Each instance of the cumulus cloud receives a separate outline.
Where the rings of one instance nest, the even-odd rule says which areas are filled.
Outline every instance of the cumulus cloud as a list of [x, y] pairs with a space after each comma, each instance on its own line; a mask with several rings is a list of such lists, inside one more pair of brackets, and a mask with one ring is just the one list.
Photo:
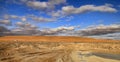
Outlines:
[[88, 36], [89, 37], [102, 39], [111, 39], [120, 40], [120, 33], [109, 33], [107, 34], [102, 35], [96, 36], [98, 35]]
[[62, 12], [60, 11], [53, 11], [47, 14], [51, 15], [53, 17], [58, 17], [62, 15]]
[[[14, 19], [19, 20], [23, 22], [25, 22], [29, 19], [30, 20], [41, 22], [53, 22], [57, 20], [57, 18], [53, 17], [50, 18], [40, 17], [33, 15], [31, 15], [27, 16], [29, 15], [24, 16], [12, 15], [6, 15], [6, 13], [3, 17], [3, 19], [8, 20], [13, 20]], [[1, 21], [1, 23], [2, 23], [2, 22]]]
[[25, 22], [27, 23], [23, 22], [18, 22], [16, 23], [17, 27], [17, 28], [12, 29], [11, 32], [17, 35], [34, 35], [38, 33], [39, 32], [38, 27], [32, 24]]
[[11, 31], [13, 34], [18, 35], [34, 35], [39, 34], [39, 30], [35, 29], [28, 27], [30, 28], [24, 29], [26, 28], [16, 28]]
[[3, 25], [11, 25], [11, 21], [9, 20], [0, 20], [0, 24]]
[[70, 27], [63, 26], [59, 26], [61, 27], [53, 28], [48, 28], [41, 30], [43, 36], [44, 35], [62, 35], [62, 34], [66, 35], [70, 32], [75, 30], [76, 27], [74, 26], [68, 26]]
[[66, 3], [66, 0], [48, 0], [49, 2], [49, 3], [57, 5], [58, 4]]
[[114, 6], [111, 4], [106, 4], [104, 5], [99, 6], [93, 5], [84, 5], [79, 7], [69, 6], [70, 5], [66, 6], [63, 6], [61, 9], [61, 10], [49, 12], [48, 14], [52, 16], [53, 17], [57, 17], [61, 18], [62, 16], [66, 17], [64, 16], [75, 14], [79, 14], [87, 12], [92, 12], [96, 11], [101, 12], [110, 12], [111, 13], [119, 11], [118, 10], [112, 7]]
[[26, 22], [24, 21], [27, 21], [27, 16], [21, 16], [8, 14], [5, 14], [3, 17], [3, 19], [9, 20], [13, 19], [11, 20], [16, 19]]
[[21, 20], [22, 21], [24, 22], [27, 21], [27, 17], [22, 17]]
[[14, 19], [21, 18], [19, 16], [13, 15], [9, 15], [10, 18]]
[[25, 1], [27, 6], [28, 6], [35, 9], [44, 10], [48, 10], [56, 8], [55, 7], [55, 5], [60, 5], [58, 4], [66, 3], [66, 0], [50, 0], [42, 2], [40, 1]]
[[90, 11], [94, 11], [105, 12], [116, 12], [118, 11], [109, 4], [105, 4], [105, 5], [98, 6], [92, 5], [84, 5], [77, 8], [76, 8], [72, 6], [66, 6], [62, 7], [62, 10], [64, 13], [69, 15], [70, 14], [78, 14]]
[[78, 36], [79, 35], [88, 36], [97, 35], [101, 35], [111, 33], [115, 33], [120, 32], [120, 25], [118, 24], [114, 24], [110, 25], [107, 26], [105, 25], [92, 26], [85, 29], [84, 29], [77, 31]]
[[2, 17], [5, 19], [9, 19], [10, 18], [8, 14], [7, 16], [6, 14]]
[[46, 2], [33, 1], [28, 1], [27, 4], [27, 6], [37, 9], [46, 9], [48, 7], [48, 3]]
[[73, 26], [67, 27], [63, 26], [59, 26], [61, 27], [58, 27], [50, 30], [52, 31], [56, 31], [56, 32], [60, 31], [64, 32], [74, 30], [76, 28]]
[[0, 36], [9, 35], [10, 34], [10, 30], [6, 27], [4, 26], [0, 26]]
[[105, 25], [90, 26], [84, 29], [77, 30], [75, 29], [79, 27], [77, 26], [61, 26], [54, 28], [45, 28], [41, 29], [38, 27], [34, 25], [27, 22], [18, 22], [16, 23], [17, 27], [11, 30], [8, 30], [6, 27], [0, 26], [0, 34], [3, 35], [43, 35], [43, 36], [47, 35], [64, 36], [62, 35], [69, 36], [86, 36], [96, 38], [111, 39], [119, 39], [119, 34], [116, 33], [120, 33], [120, 26], [119, 24]]
[[16, 24], [17, 26], [22, 28], [29, 29], [29, 28], [31, 29], [35, 29], [38, 28], [34, 25], [27, 22], [28, 23], [22, 22], [17, 22]]
[[22, 22], [17, 22], [16, 25], [20, 27], [24, 27], [24, 23]]
[[20, 18], [20, 17], [16, 15], [12, 15], [6, 14], [2, 17], [5, 19], [16, 19]]
[[66, 26], [62, 26], [55, 28], [47, 28], [39, 29], [39, 27], [37, 27], [34, 25], [28, 23], [18, 22], [16, 24], [18, 27], [14, 29], [11, 30], [11, 34], [12, 33], [16, 35], [57, 35], [55, 36], [65, 34], [63, 35], [67, 34], [66, 35], [70, 32], [75, 30], [73, 29], [77, 28], [75, 26], [71, 26], [67, 27]]

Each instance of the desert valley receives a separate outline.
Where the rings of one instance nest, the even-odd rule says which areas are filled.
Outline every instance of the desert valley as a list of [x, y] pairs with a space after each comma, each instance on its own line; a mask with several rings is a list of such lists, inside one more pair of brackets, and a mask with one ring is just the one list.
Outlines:
[[0, 62], [120, 62], [120, 40], [113, 40], [97, 39], [81, 37], [63, 36], [6, 36], [4, 37], [0, 37]]

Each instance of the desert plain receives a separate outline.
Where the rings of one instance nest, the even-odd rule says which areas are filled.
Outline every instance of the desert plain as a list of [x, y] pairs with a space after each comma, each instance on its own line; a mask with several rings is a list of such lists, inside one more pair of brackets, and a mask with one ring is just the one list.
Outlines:
[[0, 37], [0, 62], [120, 62], [120, 40], [101, 39], [88, 38], [84, 37], [64, 36], [2, 36], [4, 37]]

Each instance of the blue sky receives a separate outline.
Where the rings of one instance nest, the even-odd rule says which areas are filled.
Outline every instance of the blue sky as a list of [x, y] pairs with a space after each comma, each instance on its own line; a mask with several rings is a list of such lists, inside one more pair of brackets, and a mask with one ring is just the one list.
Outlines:
[[[119, 15], [120, 17], [120, 12], [112, 13], [104, 12], [100, 12], [94, 11], [96, 12], [89, 12], [81, 14], [70, 15], [73, 16], [73, 19], [69, 20], [69, 22], [65, 20], [60, 19], [63, 21], [56, 20], [56, 22], [60, 22], [58, 23], [51, 22], [49, 23], [50, 22], [45, 23], [41, 23], [41, 22], [37, 25], [41, 26], [42, 24], [42, 26], [46, 25], [44, 26], [55, 27], [62, 25], [70, 24], [71, 25], [81, 25], [79, 24], [83, 23], [82, 27], [84, 28], [84, 27], [94, 24], [101, 24], [99, 23], [106, 24], [118, 23], [120, 22], [120, 18]], [[45, 17], [49, 17], [45, 14], [47, 13], [41, 14], [39, 13], [43, 11], [39, 10], [35, 9], [35, 10], [30, 7], [28, 7], [24, 4], [18, 4], [13, 2], [7, 3], [5, 2], [8, 0], [2, 0], [1, 2], [3, 3], [0, 3], [2, 7], [3, 7], [7, 10], [6, 11], [2, 11], [3, 13], [3, 15], [0, 16], [3, 16], [5, 14], [15, 15], [20, 16], [24, 16], [34, 14], [35, 16], [42, 17], [40, 16], [47, 18]], [[57, 5], [60, 7], [58, 8], [56, 8], [53, 10], [52, 11], [61, 9], [61, 7], [69, 5], [71, 5], [77, 8], [78, 7], [82, 6], [83, 5], [89, 5], [87, 4], [92, 5], [96, 5], [100, 6], [98, 5], [112, 4], [114, 8], [116, 8], [118, 11], [120, 8], [120, 7], [118, 7], [120, 3], [119, 4], [119, 0], [98, 0], [100, 1], [96, 0], [89, 0], [91, 1], [87, 0], [66, 0], [68, 1], [64, 4]], [[13, 20], [13, 24], [15, 21], [17, 20]], [[41, 0], [40, 0], [40, 1], [44, 2]], [[65, 16], [68, 17], [70, 16]], [[101, 21], [100, 23], [98, 22]], [[108, 21], [110, 22], [107, 22]]]
[[[120, 22], [120, 4], [119, 0], [0, 0], [0, 10], [1, 8], [0, 15], [0, 24], [8, 29], [13, 30], [13, 29], [16, 30], [17, 28], [21, 28], [25, 29], [25, 27], [21, 27], [21, 25], [29, 24], [31, 25], [35, 25], [40, 31], [40, 29], [49, 28], [49, 30], [58, 29], [60, 27], [65, 29], [65, 27], [74, 27], [74, 30], [78, 30], [85, 29], [91, 26], [96, 26], [102, 25], [107, 26], [115, 24], [119, 24]], [[4, 25], [9, 22], [7, 21], [11, 22], [11, 25]], [[2, 22], [5, 21], [7, 22]], [[93, 27], [95, 28], [97, 27]], [[43, 29], [42, 31], [44, 31]]]

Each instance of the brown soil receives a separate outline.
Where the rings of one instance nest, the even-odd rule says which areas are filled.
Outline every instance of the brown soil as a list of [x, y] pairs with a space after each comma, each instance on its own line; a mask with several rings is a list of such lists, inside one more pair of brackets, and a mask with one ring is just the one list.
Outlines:
[[102, 39], [96, 39], [92, 38], [80, 37], [66, 36], [3, 36], [5, 37], [0, 37], [0, 41], [34, 41], [47, 42], [120, 42], [120, 40], [116, 40]]

